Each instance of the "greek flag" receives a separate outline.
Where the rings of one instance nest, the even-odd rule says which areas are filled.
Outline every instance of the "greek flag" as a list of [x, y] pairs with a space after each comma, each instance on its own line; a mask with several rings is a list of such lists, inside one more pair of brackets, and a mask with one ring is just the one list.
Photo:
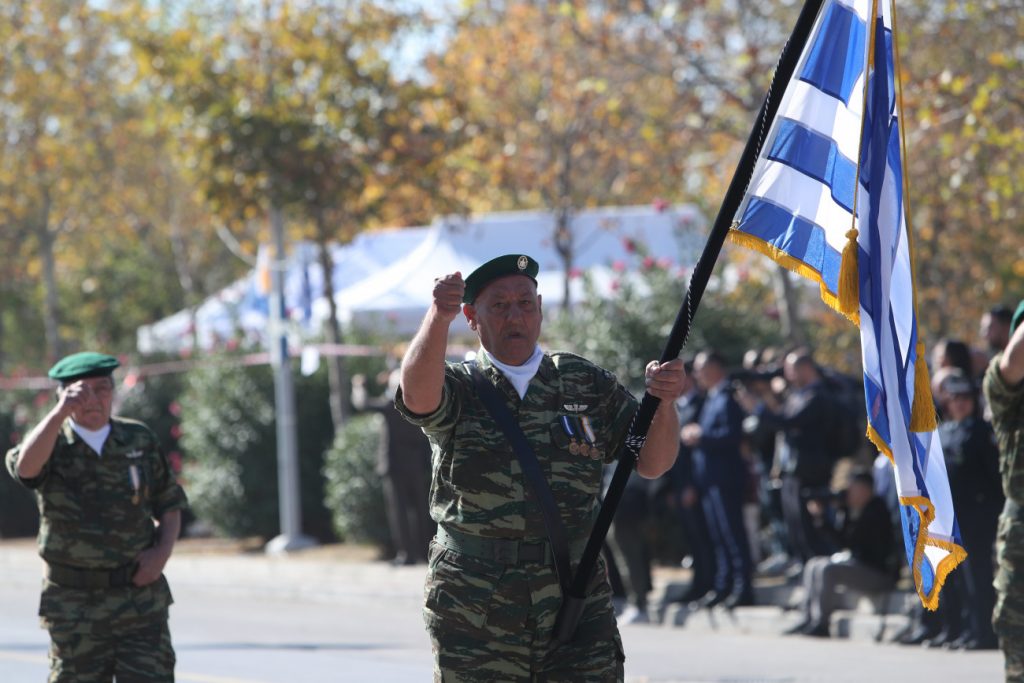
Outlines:
[[906, 552], [923, 605], [934, 610], [946, 575], [965, 558], [951, 499], [915, 314], [912, 235], [908, 227], [899, 98], [898, 57], [894, 37], [894, 9], [890, 0], [826, 0], [767, 135], [729, 239], [766, 254], [785, 267], [819, 283], [822, 300], [860, 325], [869, 439], [892, 460], [901, 506]]

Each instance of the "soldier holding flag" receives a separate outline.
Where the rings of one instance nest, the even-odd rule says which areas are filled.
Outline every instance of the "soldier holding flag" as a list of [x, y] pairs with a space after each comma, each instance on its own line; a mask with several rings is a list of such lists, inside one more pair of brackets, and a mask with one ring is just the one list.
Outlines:
[[[435, 681], [623, 680], [623, 654], [603, 565], [592, 577], [575, 639], [555, 646], [552, 636], [566, 578], [556, 575], [546, 513], [517, 449], [512, 448], [483, 399], [477, 376], [498, 394], [534, 453], [567, 538], [572, 562], [577, 562], [597, 511], [602, 465], [613, 460], [625, 438], [638, 402], [610, 373], [571, 353], [543, 353], [538, 344], [543, 316], [536, 281], [538, 263], [526, 255], [506, 255], [487, 262], [464, 279], [459, 272], [436, 279], [431, 306], [404, 359], [397, 408], [428, 434], [432, 448], [431, 514], [440, 527], [431, 545], [424, 614], [435, 656]], [[642, 475], [653, 479], [668, 470], [676, 457], [679, 426], [674, 405], [683, 385], [681, 360], [652, 362], [646, 368], [647, 391], [662, 400], [636, 467]], [[462, 310], [483, 347], [474, 362], [445, 364], [449, 326]]]

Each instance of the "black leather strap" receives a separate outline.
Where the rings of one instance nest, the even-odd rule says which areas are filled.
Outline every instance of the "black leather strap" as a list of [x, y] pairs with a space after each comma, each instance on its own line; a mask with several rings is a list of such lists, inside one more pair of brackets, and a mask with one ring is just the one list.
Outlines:
[[556, 503], [534, 452], [500, 393], [483, 374], [475, 362], [467, 362], [467, 366], [478, 394], [491, 416], [502, 430], [517, 456], [522, 470], [540, 506], [546, 530], [553, 554], [556, 573], [564, 593], [573, 579], [569, 555], [569, 545], [565, 529]]

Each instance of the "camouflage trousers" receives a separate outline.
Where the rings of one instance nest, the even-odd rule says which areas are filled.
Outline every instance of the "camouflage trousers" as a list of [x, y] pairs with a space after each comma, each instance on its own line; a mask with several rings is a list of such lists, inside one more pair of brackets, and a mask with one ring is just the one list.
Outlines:
[[615, 621], [605, 566], [602, 560], [589, 587], [587, 603], [573, 642], [561, 645], [552, 641], [552, 631], [562, 597], [553, 567], [540, 563], [507, 564], [471, 557], [441, 546], [435, 541], [430, 545], [428, 574], [425, 589], [424, 617], [435, 657], [434, 683], [621, 683], [624, 677], [622, 644]]
[[174, 683], [175, 654], [172, 647], [168, 623], [165, 619], [154, 621], [110, 623], [48, 622], [51, 644], [49, 653], [50, 663], [49, 683], [109, 683], [115, 679], [119, 683]]
[[997, 559], [998, 567], [995, 580], [997, 600], [993, 616], [993, 625], [1005, 657], [1005, 680], [1009, 683], [1024, 683], [1024, 522], [1004, 513], [1000, 518], [997, 536]]

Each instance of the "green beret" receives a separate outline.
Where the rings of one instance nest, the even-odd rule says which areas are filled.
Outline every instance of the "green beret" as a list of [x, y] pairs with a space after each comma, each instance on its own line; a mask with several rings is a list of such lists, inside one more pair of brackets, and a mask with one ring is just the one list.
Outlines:
[[1012, 317], [1010, 331], [1011, 335], [1015, 332], [1017, 328], [1024, 320], [1024, 300], [1021, 300]]
[[499, 278], [511, 275], [525, 275], [535, 282], [539, 269], [539, 264], [529, 256], [517, 254], [509, 254], [492, 259], [473, 271], [465, 280], [465, 289], [463, 297], [463, 302], [471, 305], [486, 285]]
[[65, 357], [58, 361], [48, 372], [49, 377], [62, 383], [89, 377], [109, 376], [120, 364], [114, 356], [93, 352], [80, 352]]

